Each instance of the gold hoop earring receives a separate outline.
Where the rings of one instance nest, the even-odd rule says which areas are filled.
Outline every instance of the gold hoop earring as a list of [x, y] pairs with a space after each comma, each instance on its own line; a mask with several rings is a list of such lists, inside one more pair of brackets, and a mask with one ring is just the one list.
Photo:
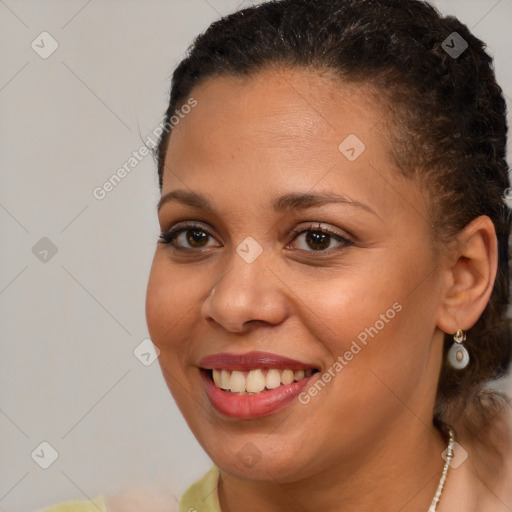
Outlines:
[[453, 368], [460, 370], [466, 367], [469, 363], [470, 359], [469, 354], [463, 344], [466, 339], [466, 335], [462, 329], [458, 329], [453, 336], [454, 341], [453, 345], [449, 349], [447, 357], [448, 361]]

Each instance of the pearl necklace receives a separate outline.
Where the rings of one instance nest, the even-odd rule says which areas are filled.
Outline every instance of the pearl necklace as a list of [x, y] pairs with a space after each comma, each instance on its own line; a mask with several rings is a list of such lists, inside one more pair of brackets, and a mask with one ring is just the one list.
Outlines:
[[427, 512], [435, 512], [437, 508], [443, 489], [447, 475], [449, 466], [454, 454], [453, 450], [453, 446], [455, 441], [455, 433], [452, 427], [446, 426], [449, 436], [449, 440], [447, 448], [447, 454], [441, 477], [437, 489], [430, 506]]

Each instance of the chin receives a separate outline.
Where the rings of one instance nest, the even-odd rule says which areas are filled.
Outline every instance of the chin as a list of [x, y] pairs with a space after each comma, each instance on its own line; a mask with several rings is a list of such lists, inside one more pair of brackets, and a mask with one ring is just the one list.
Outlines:
[[[230, 475], [242, 480], [292, 482], [299, 481], [312, 475], [316, 470], [315, 466], [318, 461], [318, 452], [322, 449], [305, 440], [305, 436], [298, 432], [295, 438], [300, 440], [295, 443], [291, 437], [285, 440], [273, 436], [268, 428], [264, 433], [255, 435], [254, 432], [228, 434], [224, 431], [216, 429], [212, 431], [206, 432], [202, 429], [194, 432], [196, 437], [215, 465]], [[305, 446], [309, 446], [308, 451], [304, 450]]]
[[281, 453], [274, 456], [262, 456], [262, 458], [254, 462], [239, 460], [237, 454], [226, 455], [218, 457], [213, 456], [212, 459], [219, 468], [227, 473], [232, 477], [242, 480], [246, 480], [266, 482], [274, 482], [287, 483], [301, 480], [308, 476], [309, 471], [304, 472], [303, 464], [295, 458], [292, 453]]

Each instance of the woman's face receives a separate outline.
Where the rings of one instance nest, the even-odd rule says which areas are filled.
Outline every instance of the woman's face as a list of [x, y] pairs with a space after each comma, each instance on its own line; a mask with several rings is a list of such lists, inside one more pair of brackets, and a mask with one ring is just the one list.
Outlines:
[[428, 216], [421, 189], [414, 182], [400, 179], [391, 160], [386, 140], [386, 111], [370, 97], [368, 90], [302, 70], [262, 71], [249, 78], [216, 77], [193, 89], [192, 96], [198, 102], [173, 129], [166, 157], [162, 196], [158, 217], [162, 233], [181, 227], [171, 243], [157, 245], [147, 290], [146, 315], [151, 338], [160, 351], [159, 362], [172, 395], [197, 439], [219, 467], [242, 479], [296, 481], [368, 455], [379, 445], [410, 432], [426, 431], [430, 424], [441, 357], [442, 333], [436, 328], [441, 286], [430, 238]]

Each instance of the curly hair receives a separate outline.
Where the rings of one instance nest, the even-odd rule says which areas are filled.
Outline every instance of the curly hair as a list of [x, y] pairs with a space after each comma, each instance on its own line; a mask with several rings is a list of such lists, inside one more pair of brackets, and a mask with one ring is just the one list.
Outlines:
[[[378, 101], [389, 108], [391, 153], [398, 170], [402, 175], [419, 180], [427, 192], [433, 239], [439, 243], [452, 239], [473, 219], [481, 215], [490, 216], [496, 230], [498, 245], [498, 271], [489, 302], [475, 325], [468, 330], [466, 344], [472, 362], [463, 370], [455, 370], [443, 362], [440, 374], [433, 421], [443, 421], [446, 416], [482, 400], [486, 393], [486, 383], [506, 375], [512, 356], [511, 326], [507, 314], [509, 299], [509, 258], [510, 210], [503, 199], [510, 185], [506, 157], [507, 120], [505, 99], [495, 77], [492, 59], [485, 50], [486, 44], [474, 36], [465, 25], [453, 16], [444, 17], [432, 6], [420, 0], [273, 0], [221, 18], [195, 39], [184, 58], [173, 72], [169, 104], [165, 116], [167, 123], [196, 86], [206, 80], [218, 76], [248, 76], [266, 68], [292, 67], [331, 72], [343, 82], [366, 85], [378, 94]], [[159, 182], [162, 190], [164, 163], [171, 130], [162, 135], [157, 150]], [[444, 361], [453, 336], [445, 333]], [[463, 52], [449, 52], [455, 45], [456, 40]]]

